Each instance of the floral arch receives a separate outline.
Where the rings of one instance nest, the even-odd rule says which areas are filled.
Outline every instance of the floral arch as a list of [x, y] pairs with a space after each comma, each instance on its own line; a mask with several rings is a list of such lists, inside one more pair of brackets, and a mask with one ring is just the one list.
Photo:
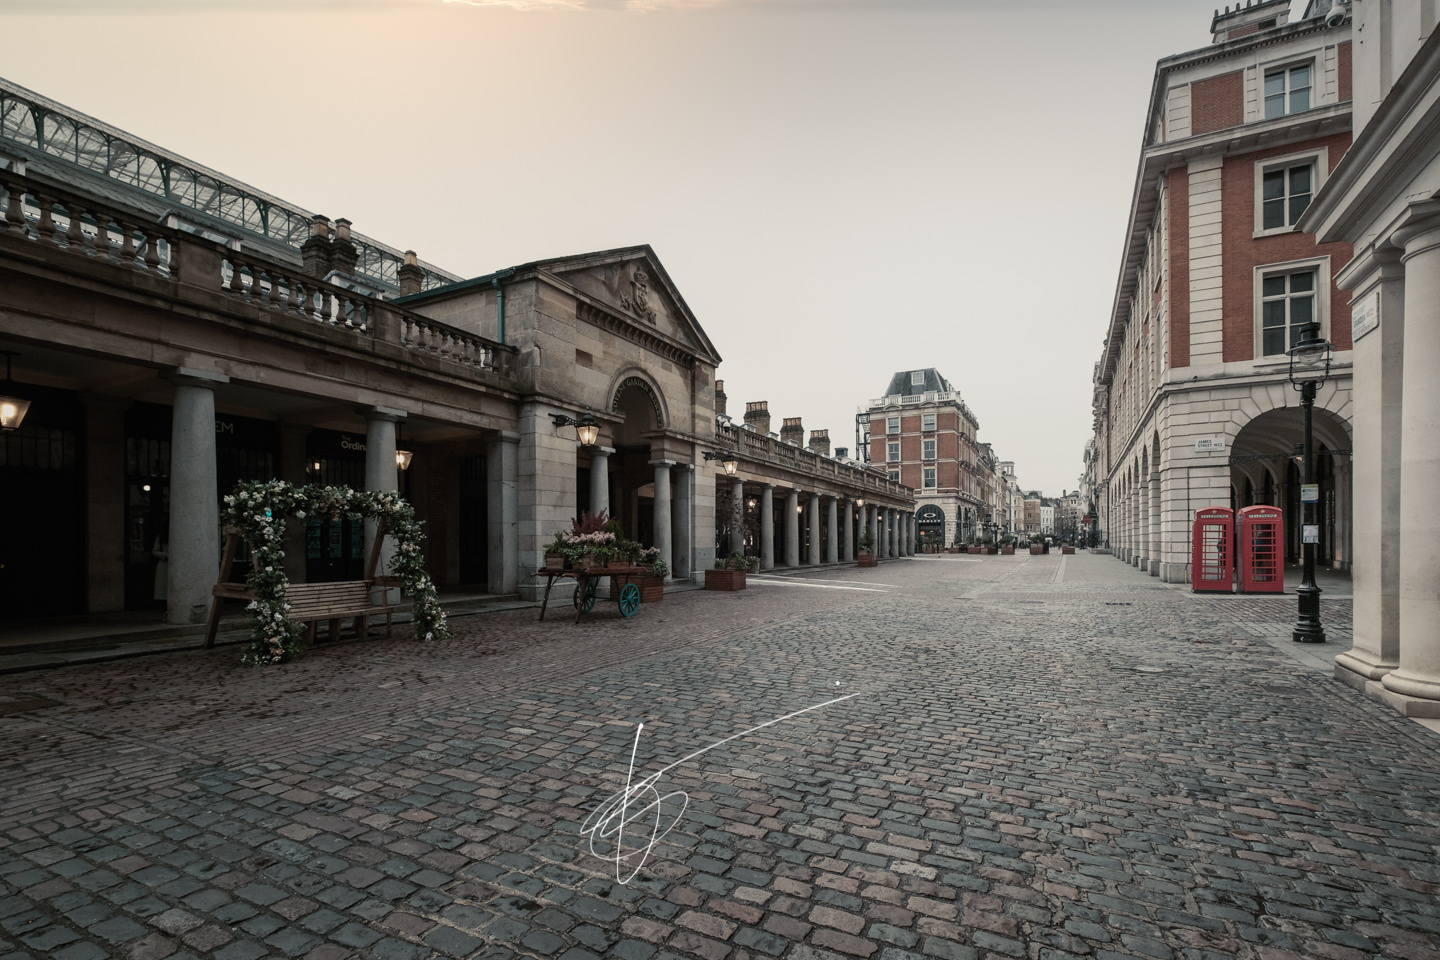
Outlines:
[[303, 652], [303, 624], [288, 619], [283, 543], [287, 518], [303, 519], [310, 513], [348, 515], [353, 519], [386, 519], [386, 534], [395, 538], [396, 547], [390, 559], [391, 573], [402, 581], [402, 590], [413, 598], [413, 620], [416, 639], [441, 640], [451, 635], [433, 583], [425, 570], [421, 547], [424, 538], [422, 524], [415, 519], [413, 507], [395, 492], [356, 491], [348, 487], [290, 484], [282, 480], [242, 482], [225, 498], [221, 518], [225, 527], [234, 528], [250, 547], [254, 559], [245, 581], [255, 596], [247, 607], [254, 619], [251, 642], [241, 657], [246, 665], [284, 663], [298, 658]]

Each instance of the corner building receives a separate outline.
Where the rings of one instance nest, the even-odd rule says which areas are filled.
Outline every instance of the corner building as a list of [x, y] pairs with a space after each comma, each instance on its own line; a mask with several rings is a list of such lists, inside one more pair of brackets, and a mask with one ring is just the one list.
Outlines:
[[987, 486], [983, 478], [994, 473], [993, 459], [985, 463], [976, 440], [979, 423], [958, 392], [935, 368], [901, 371], [893, 375], [884, 396], [870, 401], [861, 411], [860, 420], [867, 425], [870, 462], [886, 473], [890, 481], [915, 489], [919, 532], [941, 534], [944, 547], [960, 542], [980, 522], [990, 519], [985, 495]]
[[1284, 510], [1287, 559], [1300, 555], [1300, 468], [1293, 455], [1303, 432], [1299, 393], [1289, 384], [1287, 352], [1302, 324], [1317, 320], [1334, 348], [1330, 377], [1320, 389], [1313, 414], [1320, 486], [1318, 563], [1345, 570], [1351, 565], [1351, 370], [1350, 297], [1334, 280], [1352, 258], [1349, 242], [1321, 242], [1298, 228], [1299, 219], [1351, 144], [1351, 41], [1348, 15], [1327, 16], [1312, 5], [1302, 20], [1290, 23], [1288, 0], [1263, 0], [1214, 15], [1211, 46], [1159, 60], [1154, 79], [1117, 288], [1095, 385], [1095, 468], [1099, 539], [1117, 557], [1168, 582], [1188, 582], [1192, 517], [1199, 507], [1268, 504]]

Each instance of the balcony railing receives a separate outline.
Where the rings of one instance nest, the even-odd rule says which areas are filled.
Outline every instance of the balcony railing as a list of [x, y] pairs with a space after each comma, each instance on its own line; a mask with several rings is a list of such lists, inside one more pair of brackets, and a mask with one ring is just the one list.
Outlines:
[[430, 319], [383, 300], [301, 274], [291, 266], [233, 249], [238, 243], [223, 243], [151, 221], [147, 216], [59, 190], [14, 173], [0, 171], [0, 235], [64, 251], [93, 263], [108, 264], [225, 296], [276, 321], [296, 320], [353, 335], [359, 346], [375, 342], [389, 343], [411, 353], [437, 358], [467, 368], [507, 377], [512, 375], [514, 348]]
[[717, 426], [717, 443], [735, 449], [743, 459], [784, 467], [811, 476], [833, 480], [838, 484], [907, 499], [914, 497], [911, 488], [892, 480], [872, 466], [854, 461], [839, 460], [736, 425]]

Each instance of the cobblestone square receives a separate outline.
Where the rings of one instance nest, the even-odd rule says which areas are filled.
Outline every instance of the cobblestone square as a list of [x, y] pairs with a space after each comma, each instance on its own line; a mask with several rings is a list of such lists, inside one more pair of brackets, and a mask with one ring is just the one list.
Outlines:
[[[296, 665], [245, 670], [233, 646], [5, 676], [18, 708], [4, 717], [0, 866], [0, 958], [254, 958], [619, 957], [625, 960], [782, 958], [1266, 958], [1440, 958], [1440, 741], [1434, 732], [1370, 701], [1275, 643], [1273, 626], [1293, 621], [1294, 596], [1211, 598], [1161, 584], [1111, 558], [1077, 556], [933, 557], [797, 576], [756, 576], [742, 593], [672, 592], [628, 621], [604, 603], [583, 623], [526, 609], [457, 619], [455, 639], [429, 646], [401, 640], [321, 646]], [[594, 855], [581, 831], [589, 813], [632, 782], [701, 750], [655, 784], [669, 799], [654, 847], [619, 866]], [[1349, 645], [1349, 601], [1322, 599], [1331, 657]], [[647, 846], [650, 817], [626, 827], [626, 849]], [[840, 700], [723, 743], [735, 734], [842, 696]]]

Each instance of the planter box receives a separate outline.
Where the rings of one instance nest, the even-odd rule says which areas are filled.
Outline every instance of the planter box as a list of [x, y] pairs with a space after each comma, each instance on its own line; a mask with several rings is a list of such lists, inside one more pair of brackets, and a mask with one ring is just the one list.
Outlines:
[[998, 555], [999, 548], [994, 546], [988, 546], [984, 548], [985, 555]]
[[1000, 548], [1001, 555], [1014, 555], [1015, 549], [1013, 545], [1007, 545]]
[[980, 546], [968, 546], [968, 553], [974, 555], [983, 554], [984, 548]]
[[544, 558], [546, 570], [560, 571], [565, 569], [565, 557], [561, 554], [551, 554], [547, 553]]
[[876, 559], [873, 554], [862, 554], [857, 557], [857, 565], [860, 567], [872, 567], [876, 566]]
[[1072, 546], [1063, 546], [1061, 551], [1063, 555], [1073, 555], [1075, 552], [1075, 548]]
[[664, 585], [664, 578], [653, 576], [635, 578], [632, 582], [636, 583], [640, 589], [642, 603], [653, 603], [663, 601]]
[[711, 569], [705, 571], [705, 590], [730, 591], [742, 590], [746, 588], [746, 570], [717, 570]]
[[1044, 549], [1043, 545], [1037, 544], [1032, 544], [1029, 549], [1031, 555], [1041, 555], [1044, 553]]

